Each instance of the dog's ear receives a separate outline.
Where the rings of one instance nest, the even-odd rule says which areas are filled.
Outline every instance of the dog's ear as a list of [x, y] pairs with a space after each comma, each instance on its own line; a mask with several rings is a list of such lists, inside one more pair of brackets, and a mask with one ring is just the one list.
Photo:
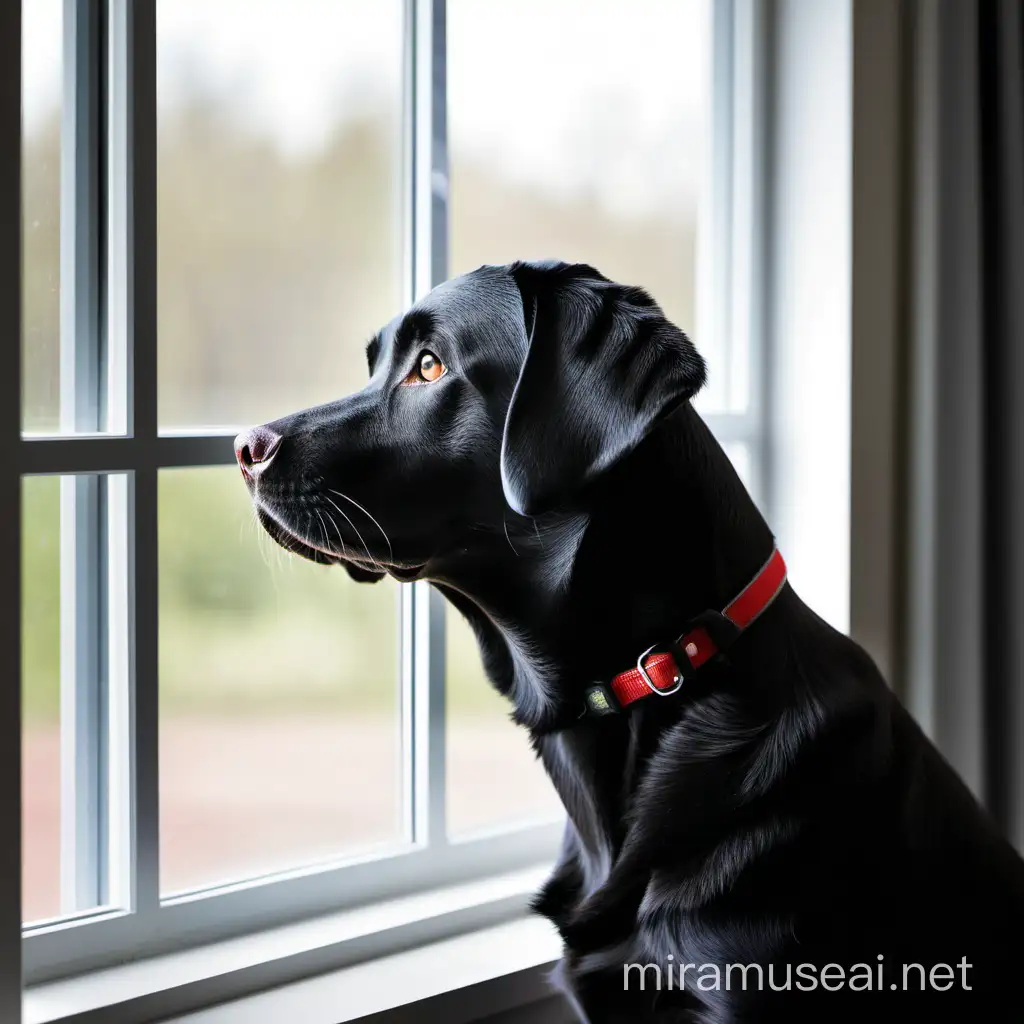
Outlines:
[[501, 474], [506, 501], [519, 514], [536, 515], [562, 504], [631, 451], [666, 414], [699, 391], [706, 377], [705, 363], [684, 333], [666, 319], [661, 309], [644, 290], [615, 283], [587, 264], [547, 263], [515, 263], [508, 268], [522, 295], [526, 353], [506, 416], [501, 449]]

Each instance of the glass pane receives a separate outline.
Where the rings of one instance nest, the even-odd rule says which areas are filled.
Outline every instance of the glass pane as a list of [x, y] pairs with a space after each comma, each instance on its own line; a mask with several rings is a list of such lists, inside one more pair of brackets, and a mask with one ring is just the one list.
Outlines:
[[358, 585], [342, 569], [319, 566], [284, 553], [257, 527], [245, 487], [234, 467], [161, 471], [159, 487], [161, 884], [165, 893], [254, 876], [399, 842], [403, 838], [399, 704], [399, 626], [397, 584]]
[[400, 310], [402, 279], [401, 100], [402, 96], [403, 0], [164, 0], [158, 4], [159, 423], [162, 429], [247, 425], [341, 396], [365, 384], [364, 341]]
[[527, 731], [510, 721], [511, 704], [495, 690], [484, 674], [476, 639], [466, 620], [452, 607], [447, 608], [447, 811], [449, 832], [454, 836], [520, 821], [552, 819], [563, 815], [562, 804], [531, 746]]
[[23, 161], [22, 234], [23, 256], [23, 322], [22, 429], [27, 433], [56, 433], [59, 427], [60, 191], [61, 160], [60, 130], [62, 89], [62, 20], [63, 0], [29, 0], [22, 5], [23, 62], [22, 67], [23, 101], [22, 157]]
[[728, 442], [721, 445], [732, 463], [734, 468], [755, 502], [759, 500], [759, 496], [756, 490], [755, 481], [752, 474], [751, 453], [749, 444], [745, 442]]
[[[590, 263], [612, 279], [645, 287], [681, 329], [695, 334], [698, 197], [707, 151], [709, 40], [708, 0], [558, 0], [448, 0], [448, 75], [451, 166], [451, 252], [453, 273], [516, 259], [553, 258]], [[696, 339], [712, 366], [721, 366], [713, 338]]]
[[28, 477], [22, 482], [22, 644], [23, 760], [22, 795], [23, 833], [23, 921], [33, 921], [58, 916], [61, 909], [60, 617], [60, 477]]
[[[590, 262], [609, 277], [647, 288], [672, 320], [688, 332], [695, 332], [698, 205], [708, 148], [709, 6], [707, 0], [595, 2], [591, 0], [490, 0], [448, 0], [448, 86], [450, 145], [451, 272], [455, 275], [485, 264], [538, 257]], [[484, 678], [473, 633], [458, 613], [448, 610], [448, 816], [453, 833], [524, 817], [560, 813], [559, 803], [523, 732], [508, 721], [508, 706]], [[717, 357], [714, 339], [695, 339], [713, 367]]]

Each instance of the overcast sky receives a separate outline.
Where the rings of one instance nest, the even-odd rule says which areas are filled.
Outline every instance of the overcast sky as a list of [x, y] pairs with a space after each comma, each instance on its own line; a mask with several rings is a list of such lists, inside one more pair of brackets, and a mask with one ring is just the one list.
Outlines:
[[[610, 204], [653, 205], [679, 190], [692, 195], [703, 156], [708, 41], [707, 0], [449, 0], [449, 100], [452, 147], [459, 153], [501, 164], [504, 173], [550, 188], [599, 187]], [[399, 101], [402, 43], [402, 0], [159, 0], [160, 103], [169, 108], [196, 89], [215, 89], [241, 122], [273, 135], [282, 149], [300, 154], [319, 145], [341, 111], [379, 102], [374, 93]], [[58, 101], [62, 0], [25, 0], [25, 117], [28, 130]]]

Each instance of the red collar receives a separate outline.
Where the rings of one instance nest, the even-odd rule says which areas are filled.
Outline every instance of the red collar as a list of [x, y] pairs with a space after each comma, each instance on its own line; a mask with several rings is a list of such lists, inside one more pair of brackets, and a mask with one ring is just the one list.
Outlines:
[[635, 667], [619, 673], [607, 684], [592, 685], [586, 692], [586, 714], [603, 715], [615, 713], [639, 699], [653, 695], [665, 696], [676, 692], [700, 667], [723, 651], [768, 607], [783, 588], [787, 574], [785, 563], [778, 549], [774, 548], [770, 557], [750, 582], [721, 612], [708, 611], [692, 620], [677, 640], [668, 644], [655, 644], [641, 654]]

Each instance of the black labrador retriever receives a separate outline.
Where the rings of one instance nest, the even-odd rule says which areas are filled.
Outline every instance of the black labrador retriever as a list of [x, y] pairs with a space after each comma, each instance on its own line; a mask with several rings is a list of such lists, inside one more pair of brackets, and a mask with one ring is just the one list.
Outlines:
[[[559, 863], [534, 903], [565, 940], [557, 982], [584, 1021], [758, 1021], [904, 1019], [904, 1014], [975, 1011], [1000, 1020], [1024, 1019], [1017, 959], [1023, 953], [1024, 863], [888, 688], [865, 650], [818, 618], [785, 581], [773, 537], [725, 454], [689, 402], [706, 379], [703, 358], [645, 291], [613, 282], [588, 265], [522, 262], [482, 268], [441, 285], [382, 330], [367, 346], [370, 382], [356, 394], [247, 431], [235, 442], [238, 459], [262, 525], [284, 547], [315, 562], [339, 564], [360, 581], [427, 579], [440, 590], [473, 625], [490, 680], [510, 701], [565, 803], [568, 821]], [[745, 617], [722, 613], [739, 594]]]

